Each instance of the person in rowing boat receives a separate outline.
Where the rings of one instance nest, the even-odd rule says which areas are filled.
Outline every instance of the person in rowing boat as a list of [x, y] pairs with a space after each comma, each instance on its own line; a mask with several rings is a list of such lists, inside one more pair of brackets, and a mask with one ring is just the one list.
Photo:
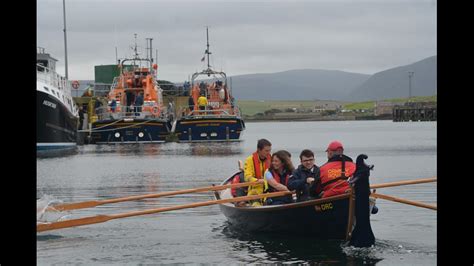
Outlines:
[[[244, 176], [245, 182], [259, 182], [260, 184], [252, 186], [249, 186], [247, 196], [263, 194], [264, 186], [264, 178], [265, 170], [269, 168], [271, 163], [271, 148], [272, 144], [268, 140], [264, 139], [259, 139], [257, 145], [257, 151], [252, 154], [246, 158], [244, 166]], [[255, 200], [251, 202], [251, 206], [262, 206], [262, 200]]]
[[[272, 162], [270, 167], [266, 170], [265, 175], [265, 180], [267, 183], [265, 192], [290, 191], [287, 187], [289, 177], [294, 170], [294, 168], [288, 151], [280, 150], [272, 155]], [[266, 199], [266, 205], [274, 205], [291, 203], [293, 202], [292, 195], [288, 195], [284, 196], [271, 198]]]
[[314, 191], [323, 198], [345, 193], [350, 187], [348, 181], [353, 175], [356, 169], [356, 165], [351, 158], [343, 154], [344, 149], [342, 143], [338, 141], [333, 141], [328, 146], [326, 150], [328, 159], [326, 163], [320, 167], [320, 183], [314, 184], [310, 188], [310, 190]]
[[310, 196], [317, 196], [316, 194], [310, 193], [309, 189], [311, 185], [319, 183], [320, 179], [320, 171], [319, 167], [315, 165], [315, 161], [314, 154], [311, 150], [305, 148], [300, 154], [300, 159], [301, 163], [298, 168], [294, 170], [288, 181], [288, 186], [287, 186], [289, 190], [295, 190], [297, 197], [297, 201], [303, 201], [308, 200]]

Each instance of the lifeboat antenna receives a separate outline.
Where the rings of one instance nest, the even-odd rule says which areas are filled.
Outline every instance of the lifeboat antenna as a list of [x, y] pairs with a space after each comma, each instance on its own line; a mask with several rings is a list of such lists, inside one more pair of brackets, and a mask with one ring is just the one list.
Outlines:
[[134, 59], [139, 59], [138, 57], [137, 44], [137, 40], [136, 42], [137, 36], [136, 32], [134, 35], [135, 37], [135, 45], [133, 49], [134, 49], [135, 57]]
[[[209, 41], [208, 28], [206, 25], [207, 44], [207, 48], [205, 53], [207, 54], [207, 59], [208, 63], [207, 64], [209, 70], [210, 68], [209, 56], [211, 53], [209, 50]], [[207, 75], [210, 76], [210, 74]]]

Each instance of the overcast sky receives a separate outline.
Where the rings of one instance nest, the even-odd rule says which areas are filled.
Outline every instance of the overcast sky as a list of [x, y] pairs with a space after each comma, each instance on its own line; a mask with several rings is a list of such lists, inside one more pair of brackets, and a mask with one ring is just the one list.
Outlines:
[[[404, 1], [384, 0], [374, 1], [338, 0], [315, 1], [187, 1], [99, 0], [66, 0], [66, 9], [69, 73], [69, 79], [94, 79], [94, 65], [115, 64], [115, 46], [120, 59], [132, 55], [130, 47], [134, 42], [134, 33], [138, 33], [137, 42], [144, 56], [145, 38], [153, 38], [153, 50], [158, 49], [159, 79], [181, 82], [194, 72], [204, 69], [205, 64], [200, 61], [206, 48], [206, 25], [209, 26], [211, 58], [211, 65], [217, 70], [222, 70], [231, 76], [254, 73], [267, 73], [304, 68], [341, 70], [351, 72], [370, 74], [401, 65], [406, 65], [436, 54], [436, 19], [436, 0], [414, 0]], [[37, 46], [44, 47], [51, 55], [59, 60], [57, 68], [59, 73], [64, 74], [63, 7], [61, 0], [37, 0]]]

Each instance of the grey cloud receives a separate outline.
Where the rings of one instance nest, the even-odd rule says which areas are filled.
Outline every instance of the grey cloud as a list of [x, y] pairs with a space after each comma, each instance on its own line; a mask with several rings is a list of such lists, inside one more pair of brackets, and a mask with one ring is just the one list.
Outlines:
[[[131, 53], [129, 46], [134, 42], [133, 33], [138, 33], [138, 44], [144, 49], [146, 36], [154, 38], [153, 46], [159, 50], [160, 78], [176, 81], [182, 81], [195, 71], [203, 67], [200, 61], [205, 49], [205, 26], [210, 25], [211, 59], [216, 68], [223, 68], [229, 75], [274, 72], [298, 68], [333, 69], [364, 73], [372, 73], [399, 65], [408, 64], [432, 55], [436, 54], [436, 4], [431, 1], [282, 1], [277, 2], [189, 1], [70, 1], [66, 1], [68, 29], [69, 76], [76, 79], [93, 79], [93, 66], [97, 64], [112, 64], [115, 60], [115, 45], [121, 57]], [[62, 1], [51, 1], [39, 0], [37, 4], [37, 43], [59, 59], [59, 65], [63, 64], [64, 52], [62, 26]]]

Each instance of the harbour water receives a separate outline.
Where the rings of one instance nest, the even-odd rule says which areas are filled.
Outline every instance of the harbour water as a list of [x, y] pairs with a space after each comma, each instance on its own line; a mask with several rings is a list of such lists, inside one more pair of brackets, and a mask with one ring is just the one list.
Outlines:
[[[266, 138], [273, 143], [272, 152], [286, 148], [292, 155], [293, 163], [298, 166], [300, 150], [308, 148], [314, 151], [317, 165], [322, 165], [326, 160], [324, 149], [331, 140], [340, 140], [344, 145], [346, 154], [355, 159], [358, 154], [364, 153], [369, 156], [367, 163], [376, 165], [370, 180], [371, 184], [436, 176], [437, 147], [436, 122], [396, 123], [389, 121], [337, 121], [331, 122], [274, 122], [248, 123], [241, 143], [206, 143], [192, 144], [182, 143], [107, 145], [87, 145], [79, 147], [77, 153], [63, 157], [37, 158], [37, 198], [69, 202], [102, 199], [183, 189], [217, 184], [237, 171], [237, 160], [243, 160], [256, 149], [256, 143], [259, 138]], [[251, 234], [239, 232], [231, 228], [217, 205], [114, 220], [98, 224], [38, 233], [37, 238], [37, 265], [66, 264], [118, 264], [123, 265], [187, 263], [239, 264], [289, 262], [298, 263], [403, 265], [436, 265], [437, 242], [436, 227], [436, 211], [378, 199], [379, 213], [370, 217], [376, 240], [375, 247], [365, 249], [355, 249], [348, 247], [341, 241], [316, 240], [308, 237], [279, 234]], [[211, 193], [199, 193], [105, 205], [94, 208], [71, 211], [63, 218], [76, 218], [93, 215], [118, 213], [209, 200], [213, 199]], [[436, 205], [436, 183], [379, 189], [378, 192]]]

